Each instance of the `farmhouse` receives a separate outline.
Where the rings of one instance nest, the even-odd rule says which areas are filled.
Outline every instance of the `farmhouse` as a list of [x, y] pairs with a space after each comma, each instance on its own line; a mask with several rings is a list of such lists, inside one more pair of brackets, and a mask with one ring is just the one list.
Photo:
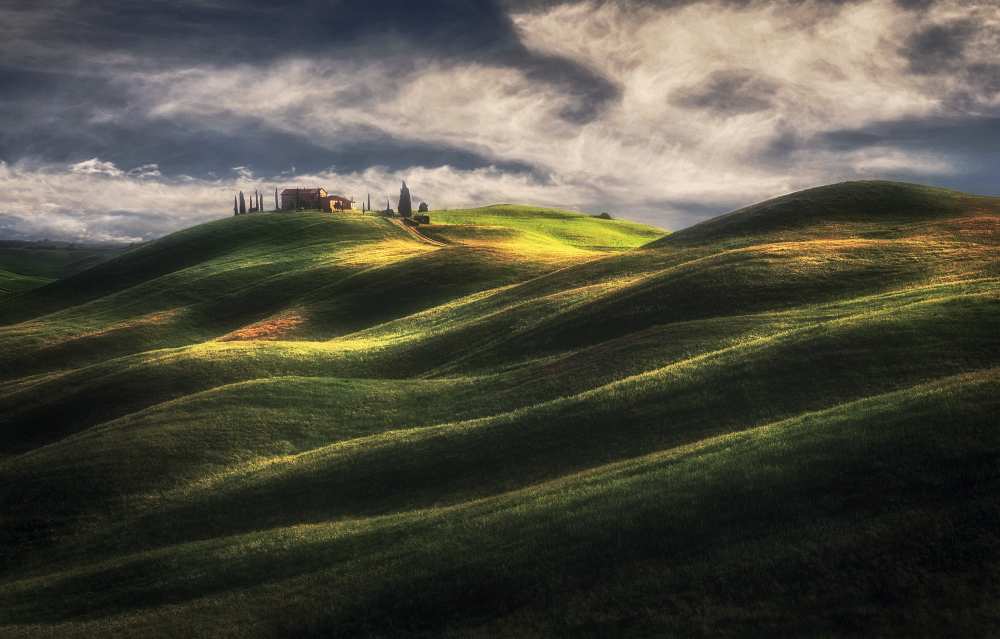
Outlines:
[[323, 188], [286, 188], [281, 193], [281, 210], [312, 209], [322, 208], [323, 204], [323, 199], [328, 197], [327, 191]]
[[342, 211], [355, 209], [355, 204], [353, 200], [339, 195], [331, 195], [322, 187], [315, 188], [286, 188], [281, 193], [281, 210], [318, 209], [326, 211]]
[[351, 199], [337, 195], [332, 195], [323, 199], [324, 203], [321, 207], [324, 210], [338, 211], [351, 210], [354, 208], [354, 204]]

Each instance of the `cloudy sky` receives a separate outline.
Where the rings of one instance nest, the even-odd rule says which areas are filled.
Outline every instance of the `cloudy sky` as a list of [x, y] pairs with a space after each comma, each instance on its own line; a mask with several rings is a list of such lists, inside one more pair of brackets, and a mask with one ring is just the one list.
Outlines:
[[809, 186], [858, 178], [904, 179], [983, 193], [1000, 193], [1000, 2], [952, 0], [693, 1], [303, 0], [294, 6], [262, 0], [0, 0], [0, 237], [135, 241], [231, 213], [232, 191], [318, 185], [354, 197], [396, 198], [402, 177], [432, 209], [513, 201], [610, 212], [675, 229], [741, 205]]

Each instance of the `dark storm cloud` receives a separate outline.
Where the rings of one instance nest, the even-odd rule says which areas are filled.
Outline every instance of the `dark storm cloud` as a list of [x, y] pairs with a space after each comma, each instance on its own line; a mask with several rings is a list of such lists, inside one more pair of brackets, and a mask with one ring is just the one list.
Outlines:
[[128, 0], [96, 0], [87, 2], [41, 3], [19, 3], [3, 10], [3, 18], [34, 26], [27, 36], [43, 38], [40, 44], [50, 45], [55, 54], [74, 54], [79, 51], [137, 53], [166, 64], [189, 61], [212, 64], [259, 61], [306, 53], [311, 55], [342, 49], [361, 42], [371, 44], [371, 50], [416, 47], [414, 53], [432, 51], [485, 55], [517, 44], [506, 14], [490, 0], [426, 0], [417, 4], [403, 0], [305, 0], [294, 3], [225, 0], [214, 2], [194, 0], [132, 2]]
[[[16, 12], [39, 14], [37, 26], [25, 37], [67, 59], [82, 60], [85, 54], [142, 54], [139, 63], [158, 65], [259, 63], [297, 56], [339, 58], [348, 62], [388, 60], [401, 65], [401, 72], [414, 71], [429, 60], [453, 59], [507, 65], [523, 69], [534, 78], [574, 88], [584, 101], [598, 103], [616, 95], [612, 83], [567, 60], [536, 54], [524, 48], [504, 7], [492, 0], [332, 0], [307, 0], [291, 4], [258, 1], [163, 1], [137, 2], [101, 0], [70, 5], [59, 12], [43, 6]], [[17, 58], [17, 46], [9, 46], [7, 58]]]
[[[566, 59], [528, 51], [519, 40], [506, 9], [491, 0], [426, 0], [416, 4], [407, 0], [308, 0], [289, 6], [282, 3], [221, 1], [141, 2], [99, 0], [94, 2], [68, 2], [48, 6], [23, 2], [0, 8], [0, 18], [26, 27], [2, 48], [7, 66], [0, 69], [0, 113], [7, 124], [0, 134], [0, 159], [10, 162], [25, 157], [56, 161], [97, 155], [127, 166], [154, 155], [165, 171], [189, 173], [216, 171], [233, 162], [225, 157], [241, 154], [261, 172], [288, 165], [364, 167], [376, 157], [385, 166], [450, 164], [471, 169], [494, 161], [464, 150], [381, 139], [376, 133], [366, 144], [355, 143], [329, 150], [290, 135], [245, 127], [238, 134], [213, 131], [211, 122], [172, 124], [143, 118], [114, 79], [126, 69], [158, 70], [196, 65], [264, 64], [297, 56], [342, 61], [346, 64], [377, 63], [392, 66], [396, 77], [404, 77], [443, 60], [486, 63], [517, 68], [533, 81], [551, 84], [577, 98], [562, 111], [563, 118], [577, 123], [592, 119], [619, 92], [612, 82]], [[354, 99], [365, 101], [361, 91]]]
[[1000, 194], [1000, 124], [1000, 117], [976, 117], [976, 118], [908, 120], [878, 124], [855, 130], [836, 131], [825, 134], [819, 143], [837, 151], [845, 151], [873, 146], [889, 145], [907, 152], [914, 153], [933, 148], [937, 153], [958, 158], [961, 170], [953, 175], [941, 177], [938, 181], [940, 185], [961, 190], [985, 194]]
[[913, 10], [919, 10], [926, 9], [934, 5], [936, 0], [895, 0], [895, 3], [902, 8]]
[[118, 119], [129, 118], [127, 98], [107, 77], [54, 70], [29, 70], [0, 66], [0, 119], [4, 124], [0, 129], [0, 160], [11, 161], [24, 157], [36, 157], [60, 160], [77, 149], [104, 147], [115, 140], [106, 138], [101, 121], [112, 114]]
[[827, 147], [839, 150], [850, 150], [867, 146], [891, 143], [897, 146], [908, 148], [931, 147], [944, 150], [961, 151], [978, 154], [1000, 154], [1000, 118], [995, 117], [956, 119], [933, 118], [880, 123], [857, 129], [833, 131], [823, 134], [819, 141]]
[[935, 73], [959, 67], [963, 62], [966, 43], [977, 27], [971, 20], [957, 20], [949, 23], [931, 25], [913, 35], [904, 46], [902, 52], [907, 58], [911, 69], [917, 73]]
[[733, 69], [713, 72], [700, 84], [677, 92], [670, 98], [673, 104], [690, 109], [706, 110], [725, 115], [732, 115], [762, 111], [771, 107], [775, 95], [780, 88], [779, 84], [748, 71], [739, 69]]
[[[941, 186], [982, 194], [1000, 194], [1000, 117], [965, 117], [937, 117], [880, 122], [857, 128], [833, 130], [813, 136], [799, 136], [790, 131], [776, 137], [765, 151], [760, 154], [758, 161], [779, 169], [800, 158], [820, 153], [843, 155], [874, 149], [894, 149], [914, 156], [930, 151], [941, 157], [952, 158], [961, 170], [952, 174], [935, 176], [934, 183]], [[925, 180], [927, 176], [915, 171], [898, 170], [883, 174], [886, 179]]]
[[[165, 175], [223, 176], [236, 164], [248, 165], [256, 174], [277, 175], [294, 167], [297, 173], [316, 172], [333, 167], [350, 170], [378, 165], [394, 170], [419, 165], [435, 166], [446, 165], [475, 168], [491, 165], [513, 172], [526, 172], [532, 170], [523, 164], [488, 160], [470, 151], [445, 145], [393, 139], [377, 131], [356, 130], [351, 140], [344, 140], [332, 147], [317, 144], [307, 136], [269, 128], [253, 121], [227, 122], [225, 126], [211, 126], [212, 121], [199, 123], [186, 119], [160, 119], [150, 121], [138, 115], [117, 115], [109, 121], [95, 121], [91, 108], [55, 108], [42, 103], [21, 102], [9, 110], [0, 102], [0, 116], [9, 121], [31, 119], [32, 126], [0, 129], [0, 160], [15, 161], [74, 163], [96, 156], [126, 169], [154, 162]], [[10, 111], [17, 112], [17, 118], [10, 118]]]
[[[983, 60], [969, 60], [968, 50], [971, 43], [990, 35], [989, 31], [996, 26], [984, 25], [970, 19], [957, 19], [946, 22], [931, 24], [911, 36], [901, 48], [901, 52], [908, 61], [910, 69], [917, 75], [945, 75], [962, 79], [961, 87], [946, 97], [949, 104], [958, 109], [975, 109], [978, 104], [991, 101], [1000, 91], [1000, 63]], [[993, 46], [1000, 43], [994, 37]]]

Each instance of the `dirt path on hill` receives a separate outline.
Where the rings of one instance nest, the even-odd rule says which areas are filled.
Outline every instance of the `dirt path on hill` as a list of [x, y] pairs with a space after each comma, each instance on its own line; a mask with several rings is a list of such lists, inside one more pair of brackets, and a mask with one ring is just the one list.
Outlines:
[[407, 225], [400, 220], [390, 218], [389, 221], [406, 231], [419, 241], [421, 241], [435, 246], [442, 247], [447, 246], [446, 244], [428, 237], [422, 234], [414, 227]]

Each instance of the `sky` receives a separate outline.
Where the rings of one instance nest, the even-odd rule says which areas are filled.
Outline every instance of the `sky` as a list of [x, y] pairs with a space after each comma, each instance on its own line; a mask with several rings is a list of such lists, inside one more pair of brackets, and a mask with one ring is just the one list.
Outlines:
[[543, 2], [524, 0], [305, 0], [280, 4], [266, 0], [0, 0], [0, 238], [135, 242], [231, 214], [233, 191], [308, 185], [395, 206], [401, 180], [406, 179], [415, 199], [435, 209], [514, 202], [610, 213], [675, 230], [747, 204], [811, 186], [855, 179], [896, 179], [989, 194], [1000, 190], [1000, 3], [954, 0], [820, 0], [800, 2], [739, 0], [644, 0]]

